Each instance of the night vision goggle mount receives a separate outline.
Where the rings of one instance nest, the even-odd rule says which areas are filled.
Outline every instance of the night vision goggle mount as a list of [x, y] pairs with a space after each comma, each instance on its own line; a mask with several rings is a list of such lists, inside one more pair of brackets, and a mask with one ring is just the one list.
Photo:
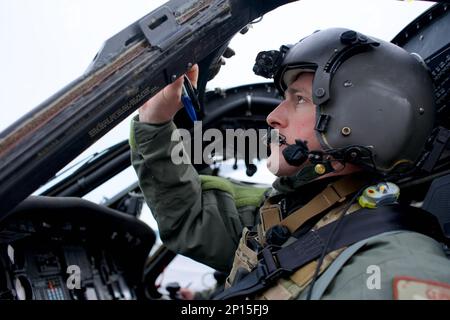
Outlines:
[[277, 50], [259, 52], [257, 56], [255, 65], [253, 69], [254, 73], [259, 76], [269, 79], [273, 79], [275, 75], [280, 67], [282, 63], [284, 58], [289, 51], [293, 47], [288, 45], [283, 45], [278, 52]]

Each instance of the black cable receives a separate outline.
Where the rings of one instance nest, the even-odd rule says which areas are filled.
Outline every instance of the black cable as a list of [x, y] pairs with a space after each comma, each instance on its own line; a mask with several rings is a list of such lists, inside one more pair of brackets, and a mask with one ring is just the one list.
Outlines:
[[319, 261], [312, 279], [307, 297], [307, 300], [311, 300], [313, 290], [321, 269], [325, 257], [328, 249], [330, 245], [331, 241], [342, 225], [343, 220], [351, 206], [356, 200], [370, 184], [368, 184], [358, 191], [348, 204], [343, 210], [340, 217], [338, 218], [336, 223], [330, 235], [327, 240], [326, 244], [319, 259]]

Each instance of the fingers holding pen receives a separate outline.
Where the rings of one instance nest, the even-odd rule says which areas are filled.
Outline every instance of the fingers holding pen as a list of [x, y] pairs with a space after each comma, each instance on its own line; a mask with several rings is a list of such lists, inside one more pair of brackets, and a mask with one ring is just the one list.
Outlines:
[[[184, 75], [175, 81], [167, 86], [142, 106], [139, 111], [139, 120], [144, 123], [159, 124], [171, 121], [179, 110], [183, 108], [181, 100], [184, 82]], [[194, 87], [197, 86], [199, 74], [199, 69], [198, 65], [194, 65], [187, 73], [186, 75], [189, 79]]]

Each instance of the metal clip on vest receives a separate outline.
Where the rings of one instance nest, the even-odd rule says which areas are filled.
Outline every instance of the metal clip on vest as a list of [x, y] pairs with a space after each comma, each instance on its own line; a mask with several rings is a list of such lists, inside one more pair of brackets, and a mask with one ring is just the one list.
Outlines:
[[280, 267], [278, 263], [274, 257], [274, 253], [281, 249], [281, 247], [271, 245], [266, 247], [260, 252], [258, 257], [260, 257], [259, 262], [257, 266], [257, 271], [259, 279], [265, 284], [273, 282], [280, 278], [284, 273], [289, 271]]

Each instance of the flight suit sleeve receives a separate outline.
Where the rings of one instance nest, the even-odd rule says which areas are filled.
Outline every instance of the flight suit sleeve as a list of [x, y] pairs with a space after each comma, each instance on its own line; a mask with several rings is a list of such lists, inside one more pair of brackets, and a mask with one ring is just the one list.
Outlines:
[[450, 284], [450, 261], [445, 255], [439, 243], [424, 235], [412, 232], [396, 233], [370, 242], [348, 262], [338, 274], [327, 290], [323, 298], [327, 300], [389, 300], [394, 298], [394, 278], [407, 276], [413, 278]]
[[172, 139], [172, 135], [176, 129], [176, 125], [172, 122], [161, 125], [153, 125], [141, 123], [134, 118], [131, 127], [130, 143], [132, 151], [132, 163], [138, 176], [140, 187], [151, 210], [158, 224], [161, 238], [165, 245], [171, 250], [210, 266], [214, 269], [227, 272], [231, 269], [233, 259], [243, 228], [243, 221], [238, 212], [232, 192], [227, 192], [227, 188], [214, 188], [202, 189], [202, 179], [191, 164], [175, 164], [171, 158], [171, 153], [180, 142], [176, 139]]

